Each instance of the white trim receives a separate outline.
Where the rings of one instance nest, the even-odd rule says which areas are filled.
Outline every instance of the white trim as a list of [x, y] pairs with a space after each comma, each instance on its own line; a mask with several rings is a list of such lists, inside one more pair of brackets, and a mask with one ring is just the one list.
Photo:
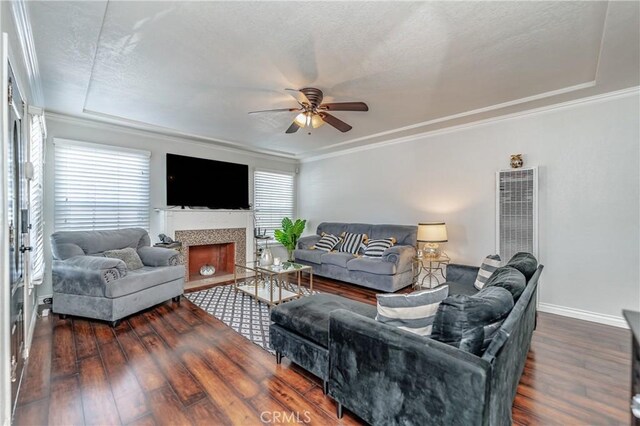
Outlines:
[[252, 157], [280, 161], [292, 164], [299, 163], [294, 154], [289, 153], [231, 146], [226, 146], [216, 139], [204, 137], [173, 131], [157, 126], [147, 124], [137, 126], [130, 123], [113, 122], [84, 117], [46, 110], [44, 116], [55, 121], [96, 128], [105, 128], [137, 136], [152, 137], [168, 141], [182, 143], [188, 143], [199, 146], [218, 149], [224, 151], [252, 156]]
[[29, 86], [31, 90], [32, 101], [41, 106], [44, 102], [44, 98], [35, 46], [32, 33], [31, 24], [28, 16], [28, 12], [26, 6], [26, 1], [21, 0], [10, 1], [13, 18], [16, 26], [17, 36], [19, 42], [22, 50], [22, 54], [29, 81]]
[[[23, 354], [25, 359], [28, 359], [33, 338], [34, 334], [35, 326], [38, 316], [37, 314], [38, 310], [37, 304], [33, 308], [32, 319], [31, 317], [29, 329], [27, 332], [27, 337]], [[26, 363], [25, 365], [25, 372], [26, 370]]]
[[558, 315], [607, 325], [622, 328], [629, 328], [627, 323], [623, 317], [599, 313], [556, 305], [545, 303], [539, 303], [538, 311], [539, 311]]
[[566, 109], [586, 103], [597, 103], [620, 98], [636, 95], [640, 93], [640, 86], [634, 86], [634, 87], [577, 99], [532, 109], [525, 110], [503, 115], [435, 130], [422, 132], [416, 134], [365, 145], [355, 147], [307, 157], [300, 157], [300, 163], [307, 163], [369, 150], [399, 144], [410, 142], [418, 139], [456, 132], [487, 125], [502, 121], [515, 119], [526, 116], [542, 114], [559, 109]]
[[103, 144], [90, 142], [80, 141], [53, 137], [53, 145], [69, 146], [89, 148], [95, 148], [105, 150], [120, 152], [126, 152], [138, 154], [145, 155], [149, 158], [151, 157], [151, 152], [147, 150], [136, 149], [132, 148]]

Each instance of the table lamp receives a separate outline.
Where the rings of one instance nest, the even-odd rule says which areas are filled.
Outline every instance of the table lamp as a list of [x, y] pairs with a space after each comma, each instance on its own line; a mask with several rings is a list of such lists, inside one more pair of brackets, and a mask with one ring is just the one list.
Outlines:
[[426, 243], [424, 247], [424, 252], [427, 257], [437, 257], [441, 254], [439, 250], [439, 243], [447, 242], [448, 240], [446, 224], [443, 222], [429, 222], [427, 223], [419, 223], [418, 226], [417, 241], [420, 242]]

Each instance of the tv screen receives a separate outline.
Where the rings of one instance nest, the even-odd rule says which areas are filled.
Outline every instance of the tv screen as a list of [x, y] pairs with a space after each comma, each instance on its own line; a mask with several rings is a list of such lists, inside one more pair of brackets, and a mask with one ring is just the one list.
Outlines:
[[171, 206], [194, 207], [204, 207], [214, 209], [249, 209], [249, 171], [247, 165], [190, 157], [173, 154], [167, 154], [166, 161], [167, 193], [167, 205]]

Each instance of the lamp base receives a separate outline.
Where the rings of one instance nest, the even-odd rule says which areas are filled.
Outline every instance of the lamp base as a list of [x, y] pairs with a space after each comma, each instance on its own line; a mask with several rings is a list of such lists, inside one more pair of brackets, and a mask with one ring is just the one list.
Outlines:
[[439, 257], [440, 255], [439, 245], [435, 243], [428, 243], [424, 245], [423, 250], [423, 255], [424, 257], [435, 258]]

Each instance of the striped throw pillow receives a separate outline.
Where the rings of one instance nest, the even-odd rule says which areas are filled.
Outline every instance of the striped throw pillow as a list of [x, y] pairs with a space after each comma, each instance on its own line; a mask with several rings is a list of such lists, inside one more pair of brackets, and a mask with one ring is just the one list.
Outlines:
[[355, 254], [357, 254], [361, 246], [368, 238], [366, 234], [360, 234], [344, 232], [342, 236], [343, 237], [343, 241], [338, 250], [340, 252]]
[[395, 238], [386, 238], [388, 239], [383, 239], [369, 240], [364, 251], [364, 256], [371, 257], [382, 257], [384, 251], [394, 245], [396, 241]]
[[437, 288], [419, 291], [407, 295], [385, 294], [377, 294], [377, 314], [375, 319], [380, 322], [423, 336], [431, 336], [433, 323], [440, 304], [448, 295], [448, 286], [444, 285]]
[[328, 234], [323, 234], [321, 238], [312, 248], [328, 252], [332, 251], [338, 244], [340, 241], [340, 237], [334, 235]]
[[480, 267], [474, 286], [479, 290], [483, 288], [489, 278], [498, 267], [500, 267], [501, 260], [500, 255], [496, 254], [494, 255], [490, 255], [485, 258]]

